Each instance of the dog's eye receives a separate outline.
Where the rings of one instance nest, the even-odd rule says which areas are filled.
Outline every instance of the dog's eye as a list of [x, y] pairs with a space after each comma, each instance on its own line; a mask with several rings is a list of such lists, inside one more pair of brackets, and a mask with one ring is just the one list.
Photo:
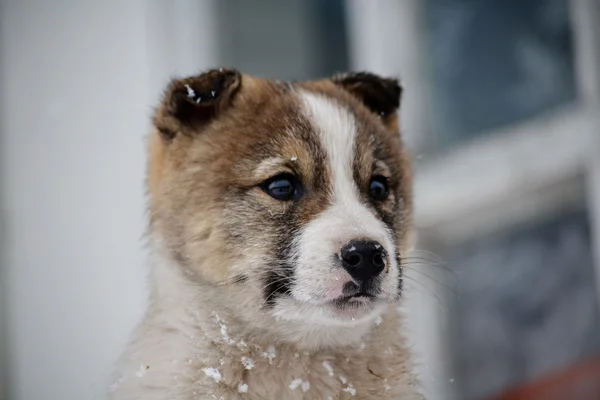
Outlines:
[[383, 201], [387, 199], [389, 195], [388, 183], [386, 178], [382, 176], [375, 176], [370, 180], [369, 194], [371, 198], [376, 201]]
[[298, 180], [292, 174], [280, 174], [266, 181], [263, 185], [263, 190], [272, 197], [281, 201], [290, 201], [297, 197], [300, 193]]

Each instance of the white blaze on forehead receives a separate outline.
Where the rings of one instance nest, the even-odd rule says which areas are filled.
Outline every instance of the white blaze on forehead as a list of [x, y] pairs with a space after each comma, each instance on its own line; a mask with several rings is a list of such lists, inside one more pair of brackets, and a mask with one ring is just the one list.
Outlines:
[[355, 118], [350, 112], [332, 99], [313, 93], [302, 91], [300, 94], [305, 113], [311, 122], [327, 155], [332, 176], [332, 185], [336, 201], [346, 201], [358, 195], [353, 176], [353, 165], [355, 142], [357, 132]]
[[[374, 213], [361, 202], [359, 190], [354, 179], [354, 164], [356, 148], [357, 124], [353, 113], [334, 99], [302, 90], [300, 94], [305, 113], [313, 127], [325, 152], [331, 173], [329, 185], [333, 193], [332, 205], [320, 216], [325, 219], [329, 215], [330, 222], [338, 222], [342, 220], [347, 223], [339, 224], [341, 236], [350, 236], [378, 241], [384, 245], [390, 253], [387, 229]], [[355, 232], [346, 232], [351, 229]]]
[[[299, 91], [298, 95], [301, 101], [303, 112], [309, 121], [325, 153], [330, 173], [327, 184], [332, 192], [331, 204], [301, 229], [301, 234], [295, 239], [294, 248], [297, 264], [294, 275], [296, 283], [292, 289], [293, 296], [298, 300], [315, 303], [320, 303], [324, 300], [340, 296], [344, 282], [340, 281], [336, 283], [332, 272], [340, 267], [331, 261], [343, 246], [356, 239], [374, 240], [380, 243], [390, 255], [395, 254], [395, 247], [389, 230], [368, 206], [363, 204], [353, 173], [356, 148], [357, 124], [353, 113], [332, 98], [305, 91]], [[395, 257], [388, 257], [392, 272], [387, 274], [381, 285], [382, 292], [391, 295], [396, 293], [398, 272]]]

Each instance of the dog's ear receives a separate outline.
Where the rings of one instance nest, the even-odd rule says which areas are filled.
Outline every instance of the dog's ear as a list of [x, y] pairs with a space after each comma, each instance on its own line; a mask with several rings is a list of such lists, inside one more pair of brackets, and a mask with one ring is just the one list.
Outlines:
[[220, 68], [207, 71], [199, 75], [186, 78], [173, 80], [166, 89], [162, 102], [154, 118], [154, 123], [158, 130], [165, 139], [171, 139], [179, 132], [187, 133], [197, 131], [210, 122], [229, 107], [241, 85], [241, 74], [236, 70]]
[[331, 80], [349, 92], [357, 98], [369, 109], [374, 113], [384, 118], [395, 115], [399, 108], [402, 92], [402, 88], [397, 79], [386, 78], [367, 72], [339, 74], [332, 77]]

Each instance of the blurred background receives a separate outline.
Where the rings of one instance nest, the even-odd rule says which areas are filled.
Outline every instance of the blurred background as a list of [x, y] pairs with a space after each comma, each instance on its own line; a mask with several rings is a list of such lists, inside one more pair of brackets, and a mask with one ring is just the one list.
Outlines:
[[[409, 296], [407, 305], [426, 392], [430, 399], [492, 399], [523, 385], [564, 380], [564, 371], [598, 371], [589, 361], [600, 358], [600, 2], [593, 0], [194, 0], [70, 1], [0, 0], [0, 399], [31, 400], [102, 399], [110, 372], [146, 302], [144, 234], [144, 141], [152, 109], [168, 79], [223, 65], [264, 77], [298, 80], [323, 77], [343, 70], [366, 70], [401, 78], [405, 89], [401, 112], [404, 139], [415, 157], [416, 212], [419, 240], [415, 254], [407, 259]], [[589, 394], [564, 398], [598, 399]]]

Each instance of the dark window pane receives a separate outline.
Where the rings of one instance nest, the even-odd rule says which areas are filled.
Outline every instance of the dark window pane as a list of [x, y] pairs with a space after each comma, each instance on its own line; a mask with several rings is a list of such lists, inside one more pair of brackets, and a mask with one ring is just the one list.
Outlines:
[[457, 382], [462, 390], [464, 399], [482, 399], [497, 392], [595, 354], [600, 354], [600, 319], [591, 250], [588, 220], [585, 212], [577, 212], [534, 226], [526, 227], [454, 248], [449, 260], [460, 282], [452, 320], [453, 325], [451, 342]]
[[344, 0], [288, 0], [284, 1], [274, 0], [219, 0], [217, 4], [218, 8], [218, 35], [220, 58], [224, 65], [233, 66], [245, 72], [260, 76], [283, 79], [299, 80], [326, 76], [348, 69], [348, 51], [344, 4]]
[[425, 30], [429, 59], [428, 63], [432, 89], [433, 115], [436, 137], [434, 147], [445, 146], [478, 134], [486, 130], [519, 121], [573, 100], [575, 96], [572, 37], [567, 0], [451, 0], [425, 0]]

